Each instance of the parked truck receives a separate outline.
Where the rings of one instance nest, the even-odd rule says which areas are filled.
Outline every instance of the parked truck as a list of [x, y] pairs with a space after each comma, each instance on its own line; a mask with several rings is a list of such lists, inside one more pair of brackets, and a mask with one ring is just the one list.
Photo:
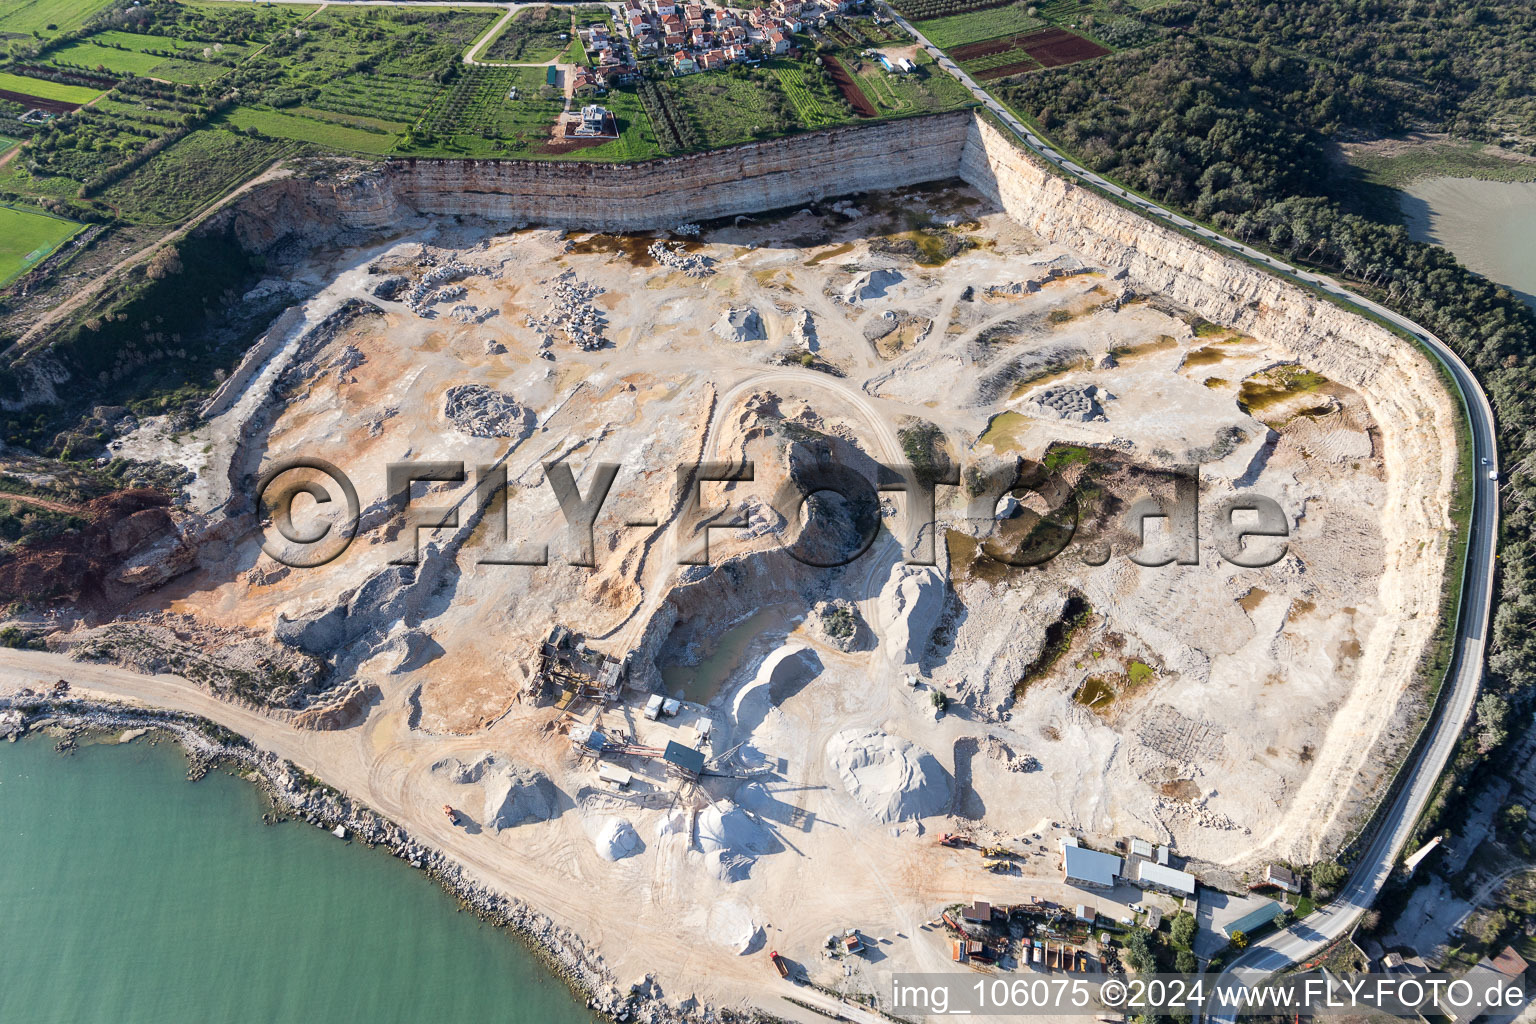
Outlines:
[[770, 953], [770, 959], [778, 971], [781, 978], [788, 978], [790, 974], [790, 970], [788, 962], [775, 950]]

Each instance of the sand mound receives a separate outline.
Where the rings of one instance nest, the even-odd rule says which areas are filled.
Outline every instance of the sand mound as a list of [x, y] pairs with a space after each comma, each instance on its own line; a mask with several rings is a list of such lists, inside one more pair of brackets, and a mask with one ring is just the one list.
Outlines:
[[768, 853], [777, 848], [777, 843], [765, 828], [740, 807], [728, 800], [721, 800], [711, 805], [700, 814], [698, 822], [698, 841], [701, 849], [707, 852], [722, 850], [753, 853]]
[[886, 269], [877, 269], [857, 275], [845, 291], [845, 298], [849, 303], [857, 304], [867, 300], [885, 297], [889, 289], [903, 280], [903, 275], [897, 271]]
[[879, 822], [885, 823], [922, 818], [946, 812], [951, 802], [953, 785], [952, 777], [931, 754], [902, 739], [869, 729], [849, 729], [836, 734], [828, 741], [827, 762], [838, 775], [846, 791]]
[[762, 318], [756, 309], [747, 308], [730, 308], [723, 312], [713, 327], [714, 333], [727, 340], [735, 342], [762, 341], [767, 337]]
[[748, 878], [758, 855], [777, 851], [781, 846], [768, 830], [745, 811], [728, 800], [721, 800], [705, 809], [698, 818], [698, 841], [700, 849], [704, 851], [706, 864], [710, 873], [723, 882], [732, 883]]
[[755, 951], [761, 944], [764, 938], [762, 929], [753, 919], [749, 907], [737, 901], [719, 901], [709, 908], [707, 930], [713, 941], [742, 955]]
[[686, 834], [688, 830], [688, 820], [686, 811], [680, 808], [672, 811], [658, 823], [656, 830], [656, 838], [663, 839], [672, 835]]
[[604, 824], [594, 842], [598, 854], [606, 860], [617, 861], [633, 855], [644, 849], [644, 845], [631, 823], [624, 819], [610, 818]]
[[897, 564], [878, 599], [877, 612], [884, 640], [883, 647], [888, 658], [899, 667], [916, 666], [920, 661], [944, 606], [944, 587], [942, 574], [935, 567], [910, 567]]
[[433, 764], [432, 771], [456, 783], [466, 785], [480, 784], [484, 794], [484, 806], [480, 822], [482, 827], [497, 831], [532, 821], [546, 821], [554, 817], [557, 809], [557, 791], [552, 781], [541, 772], [514, 763], [494, 754], [487, 754], [471, 762], [448, 758]]
[[823, 670], [823, 663], [815, 651], [803, 644], [787, 643], [770, 653], [761, 664], [753, 681], [738, 692], [732, 707], [732, 717], [741, 729], [748, 732], [756, 729], [772, 710], [799, 691]]

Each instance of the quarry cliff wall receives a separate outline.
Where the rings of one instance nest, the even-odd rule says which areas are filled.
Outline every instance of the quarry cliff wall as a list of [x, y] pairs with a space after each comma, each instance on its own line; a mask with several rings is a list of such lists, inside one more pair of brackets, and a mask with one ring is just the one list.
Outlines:
[[421, 213], [471, 215], [608, 231], [656, 229], [687, 222], [791, 206], [845, 193], [898, 187], [955, 175], [972, 117], [965, 112], [896, 121], [863, 128], [832, 129], [700, 154], [621, 165], [538, 161], [396, 160], [386, 165], [386, 180], [399, 201]]

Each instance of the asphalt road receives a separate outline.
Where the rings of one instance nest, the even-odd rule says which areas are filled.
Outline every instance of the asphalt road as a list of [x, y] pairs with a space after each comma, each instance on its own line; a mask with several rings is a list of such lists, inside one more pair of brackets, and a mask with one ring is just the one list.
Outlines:
[[[913, 35], [946, 72], [954, 76], [1035, 154], [1077, 178], [1109, 192], [1155, 220], [1163, 220], [1195, 233], [1209, 244], [1258, 262], [1281, 276], [1293, 278], [1369, 312], [1414, 335], [1448, 370], [1464, 401], [1471, 430], [1476, 472], [1469, 544], [1456, 637], [1456, 656], [1430, 736], [1414, 763], [1403, 765], [1406, 781], [1384, 817], [1374, 839], [1358, 861], [1339, 897], [1293, 926], [1256, 942], [1231, 964], [1221, 981], [1251, 985], [1279, 970], [1308, 959], [1346, 933], [1377, 898], [1452, 754], [1475, 705], [1484, 661], [1490, 615], [1498, 516], [1497, 455], [1492, 407], [1470, 370], [1444, 342], [1420, 325], [1324, 276], [1293, 267], [1128, 191], [1072, 161], [1036, 135], [902, 17], [888, 10], [895, 23]], [[1210, 1014], [1216, 1020], [1232, 1020], [1232, 1013]]]

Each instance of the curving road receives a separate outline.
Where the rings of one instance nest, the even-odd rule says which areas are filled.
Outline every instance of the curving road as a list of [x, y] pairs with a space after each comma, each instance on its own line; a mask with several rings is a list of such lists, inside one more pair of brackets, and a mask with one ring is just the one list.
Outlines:
[[[1304, 920], [1253, 945], [1229, 967], [1222, 981], [1251, 985], [1288, 966], [1304, 961], [1347, 932], [1379, 895], [1471, 716], [1481, 679], [1490, 616], [1498, 520], [1498, 490], [1494, 418], [1491, 405], [1469, 368], [1445, 343], [1422, 326], [1380, 304], [1347, 289], [1331, 278], [1291, 266], [1141, 197], [1075, 163], [1029, 129], [899, 14], [888, 9], [884, 12], [919, 42], [945, 71], [957, 79], [1033, 153], [1076, 178], [1109, 193], [1154, 219], [1161, 219], [1196, 234], [1208, 244], [1262, 264], [1276, 274], [1298, 281], [1365, 311], [1413, 335], [1448, 370], [1464, 403], [1471, 431], [1476, 472], [1461, 604], [1455, 638], [1455, 655], [1436, 715], [1428, 725], [1429, 737], [1415, 761], [1402, 767], [1403, 784], [1339, 896]], [[1233, 1013], [1210, 1013], [1216, 1020], [1232, 1020]]]

